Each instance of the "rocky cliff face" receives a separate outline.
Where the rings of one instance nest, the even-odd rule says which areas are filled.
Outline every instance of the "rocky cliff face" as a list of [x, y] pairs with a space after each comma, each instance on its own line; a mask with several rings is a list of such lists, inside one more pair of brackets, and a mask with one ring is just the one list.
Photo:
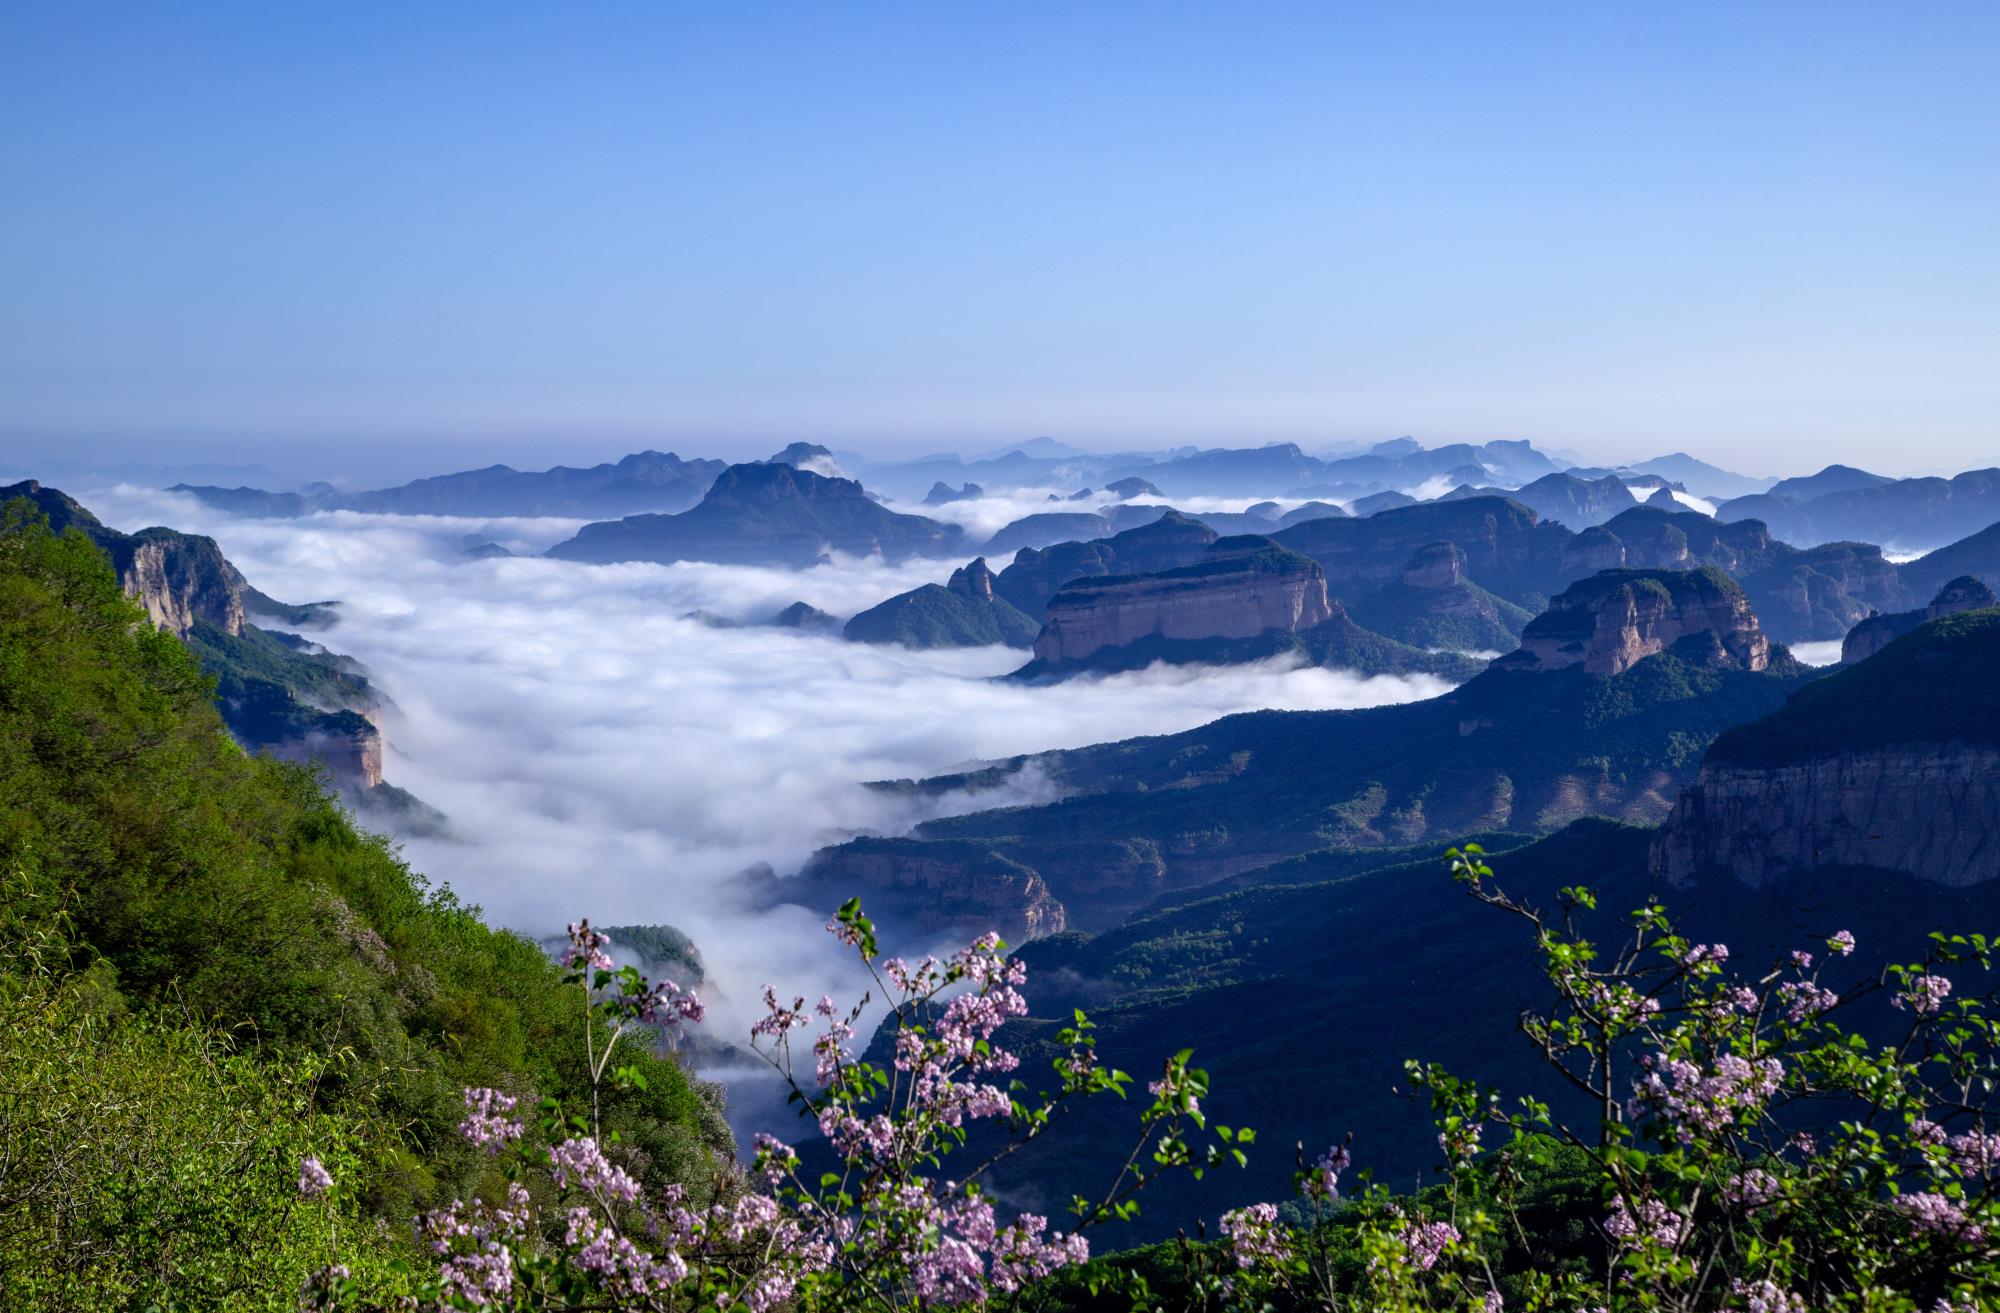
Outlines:
[[1725, 872], [1754, 887], [1817, 869], [1848, 866], [1898, 871], [1949, 886], [1965, 886], [2000, 876], [2000, 751], [1986, 744], [1921, 744], [1811, 757], [1781, 764], [1705, 763], [1695, 784], [1680, 799], [1654, 842], [1654, 868], [1674, 882], [1687, 883], [1708, 872]]
[[1893, 641], [1929, 620], [1974, 610], [1990, 608], [2000, 604], [1993, 590], [1976, 578], [1962, 576], [1948, 582], [1925, 610], [1873, 615], [1855, 625], [1843, 640], [1841, 659], [1843, 665], [1849, 665], [1872, 656]]
[[337, 790], [350, 797], [382, 784], [382, 737], [375, 723], [354, 712], [329, 714], [303, 732], [274, 742], [256, 745], [262, 751], [278, 759], [303, 763], [321, 762]]
[[1691, 571], [1609, 570], [1571, 586], [1523, 631], [1520, 649], [1495, 664], [1505, 670], [1550, 671], [1579, 666], [1591, 674], [1617, 675], [1648, 657], [1671, 649], [1707, 665], [1758, 672], [1769, 665], [1770, 644], [1740, 586], [1713, 568]]
[[1736, 575], [1759, 568], [1787, 550], [1773, 540], [1765, 525], [1753, 519], [1724, 525], [1695, 511], [1670, 511], [1657, 507], [1638, 507], [1617, 515], [1602, 526], [1621, 545], [1624, 566], [1651, 569], [1683, 570], [1712, 565]]
[[248, 585], [212, 538], [156, 527], [129, 534], [109, 528], [86, 508], [61, 491], [29, 480], [0, 488], [0, 505], [20, 497], [34, 504], [58, 534], [74, 527], [107, 553], [126, 593], [141, 603], [156, 626], [186, 640], [200, 619], [233, 636], [242, 634]]
[[948, 590], [974, 602], [990, 603], [994, 596], [994, 574], [981, 556], [969, 564], [954, 571], [946, 586]]
[[1057, 666], [1086, 660], [1095, 652], [1152, 638], [1189, 641], [1246, 638], [1274, 630], [1295, 633], [1323, 623], [1332, 617], [1325, 576], [1317, 563], [1260, 539], [1223, 539], [1210, 548], [1205, 559], [1195, 565], [1148, 575], [1079, 580], [1064, 586], [1049, 603], [1046, 620], [1033, 648], [1037, 659]]
[[1816, 547], [1738, 577], [1762, 620], [1773, 632], [1790, 641], [1811, 641], [1840, 637], [1869, 614], [1901, 605], [1905, 587], [1896, 566], [1883, 557], [1879, 548], [1867, 544], [1837, 543]]
[[1012, 944], [1066, 929], [1067, 913], [1038, 872], [984, 845], [919, 843], [890, 839], [861, 839], [820, 851], [793, 881], [780, 882], [781, 898], [832, 905], [857, 895], [870, 916], [903, 933], [926, 938], [966, 938], [994, 930]]
[[161, 529], [149, 529], [107, 545], [126, 593], [140, 601], [156, 626], [186, 640], [200, 619], [233, 636], [241, 636], [244, 623], [245, 583], [240, 573], [225, 559], [212, 539]]
[[1719, 872], [1756, 886], [1819, 869], [1864, 868], [1893, 871], [1945, 886], [1962, 886], [2000, 877], [2000, 689], [1992, 675], [2000, 665], [2000, 609], [1975, 609], [1928, 620], [1878, 654], [1808, 683], [1771, 714], [1721, 734], [1656, 838], [1653, 853], [1656, 870], [1680, 882]]
[[1455, 544], [1441, 541], [1421, 547], [1406, 565], [1401, 576], [1401, 582], [1407, 587], [1428, 590], [1448, 589], [1462, 582], [1465, 576], [1466, 557], [1464, 551]]

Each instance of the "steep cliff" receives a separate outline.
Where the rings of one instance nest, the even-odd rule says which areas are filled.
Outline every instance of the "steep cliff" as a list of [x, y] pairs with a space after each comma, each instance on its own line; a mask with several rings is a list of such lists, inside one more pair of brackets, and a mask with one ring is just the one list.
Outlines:
[[1771, 632], [1787, 641], [1814, 641], [1839, 637], [1872, 612], [1904, 605], [1905, 585], [1896, 565], [1885, 559], [1879, 547], [1862, 543], [1831, 543], [1807, 549], [1781, 561], [1738, 575], [1746, 593]]
[[1525, 607], [1536, 608], [1567, 579], [1563, 571], [1565, 546], [1574, 535], [1566, 527], [1541, 521], [1534, 511], [1504, 497], [1482, 496], [1458, 501], [1421, 503], [1353, 518], [1324, 518], [1301, 523], [1273, 535], [1276, 541], [1317, 561], [1325, 572], [1330, 593], [1344, 601], [1355, 601], [1400, 578], [1413, 553], [1439, 540], [1453, 543], [1465, 553], [1464, 575], [1495, 594]]
[[1142, 669], [1155, 663], [1229, 665], [1278, 658], [1370, 674], [1429, 674], [1460, 682], [1480, 670], [1483, 662], [1450, 652], [1432, 653], [1373, 632], [1354, 622], [1340, 605], [1327, 599], [1323, 575], [1312, 561], [1256, 535], [1218, 540], [1194, 564], [1148, 574], [1087, 578], [1068, 585], [1049, 602], [1048, 618], [1035, 641], [1036, 658], [1011, 677], [1034, 681]]
[[1064, 930], [1067, 914], [1039, 873], [988, 845], [918, 844], [903, 839], [857, 839], [819, 852], [797, 876], [776, 883], [771, 892], [782, 901], [830, 907], [858, 895], [871, 915], [886, 927], [928, 942], [954, 937], [961, 939], [993, 930], [1015, 943]]
[[1247, 638], [1272, 630], [1297, 633], [1332, 618], [1324, 574], [1316, 563], [1265, 538], [1219, 539], [1198, 563], [1155, 573], [1079, 580], [1064, 586], [1049, 603], [1046, 620], [1033, 646], [1037, 660], [1052, 667], [1083, 663], [1102, 649], [1121, 647], [1149, 638], [1189, 641]]
[[1678, 883], [1723, 874], [1752, 886], [1795, 879], [1814, 871], [1859, 868], [1897, 872], [1936, 884], [1962, 887], [2000, 877], [2000, 681], [2000, 611], [1982, 609], [1928, 621], [1873, 656], [1806, 686], [1774, 714], [1726, 733], [1712, 745], [1695, 782], [1680, 799], [1654, 842], [1654, 868]]
[[108, 555], [126, 593], [141, 602], [155, 625], [186, 640], [199, 620], [235, 636], [243, 631], [247, 588], [241, 574], [224, 558], [214, 539], [156, 527], [129, 535], [105, 526], [93, 513], [60, 491], [31, 480], [0, 488], [0, 505], [20, 497], [34, 504], [47, 518], [52, 529], [58, 532], [73, 528], [87, 536]]
[[1648, 657], [1669, 651], [1701, 664], [1760, 672], [1770, 663], [1770, 645], [1743, 590], [1721, 570], [1710, 567], [1689, 571], [1609, 569], [1571, 586], [1523, 630], [1520, 649], [1496, 662], [1496, 670], [1547, 672], [1575, 667], [1599, 676], [1620, 674]]

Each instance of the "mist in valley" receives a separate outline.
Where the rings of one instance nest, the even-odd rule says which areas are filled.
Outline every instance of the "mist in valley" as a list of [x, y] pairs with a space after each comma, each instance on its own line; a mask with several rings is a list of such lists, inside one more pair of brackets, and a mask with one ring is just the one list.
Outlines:
[[[913, 801], [866, 788], [866, 781], [930, 776], [981, 760], [1184, 729], [1242, 710], [1355, 708], [1437, 695], [1448, 686], [1430, 677], [1372, 678], [1278, 662], [1224, 668], [1178, 667], [1031, 687], [1000, 681], [1026, 654], [1002, 647], [926, 651], [848, 643], [833, 633], [775, 629], [760, 623], [795, 600], [844, 616], [925, 582], [941, 582], [960, 561], [842, 560], [803, 572], [706, 564], [587, 566], [526, 556], [576, 532], [573, 520], [493, 520], [328, 513], [295, 520], [231, 519], [183, 497], [123, 485], [77, 491], [110, 525], [129, 530], [156, 523], [213, 535], [254, 586], [286, 602], [338, 600], [338, 621], [307, 636], [361, 662], [387, 700], [385, 776], [450, 817], [450, 835], [404, 842], [412, 866], [482, 906], [491, 919], [539, 938], [584, 915], [601, 924], [671, 923], [693, 936], [707, 963], [717, 1038], [741, 1036], [762, 982], [810, 994], [859, 992], [845, 959], [821, 930], [823, 909], [743, 910], [731, 880], [758, 862], [789, 874], [816, 848], [861, 833], [900, 833], [928, 816], [1052, 797], [1032, 770], [1002, 790]], [[474, 561], [464, 557], [467, 540], [495, 541], [524, 556]]]

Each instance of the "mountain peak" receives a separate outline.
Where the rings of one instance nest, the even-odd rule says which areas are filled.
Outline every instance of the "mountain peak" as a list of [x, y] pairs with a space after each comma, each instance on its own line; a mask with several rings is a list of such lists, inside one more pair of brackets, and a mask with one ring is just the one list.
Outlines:
[[969, 599], [987, 601], [992, 599], [994, 574], [981, 556], [969, 564], [953, 572], [946, 586], [951, 591]]
[[1648, 657], [1673, 649], [1706, 665], [1761, 671], [1769, 665], [1770, 645], [1739, 584], [1718, 569], [1709, 567], [1688, 571], [1611, 569], [1572, 585], [1523, 631], [1521, 648], [1495, 664], [1497, 668], [1520, 671], [1550, 671], [1579, 666], [1591, 674], [1617, 675]]

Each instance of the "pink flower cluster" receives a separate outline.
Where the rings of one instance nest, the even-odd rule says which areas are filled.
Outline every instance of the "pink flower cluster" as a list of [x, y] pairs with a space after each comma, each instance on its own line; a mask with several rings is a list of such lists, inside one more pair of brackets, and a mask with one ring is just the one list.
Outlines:
[[613, 1202], [630, 1203], [639, 1198], [639, 1184], [621, 1168], [607, 1159], [593, 1137], [578, 1137], [560, 1143], [550, 1150], [550, 1176], [559, 1187], [580, 1189], [607, 1206]]
[[1431, 1270], [1452, 1244], [1461, 1240], [1461, 1234], [1456, 1227], [1442, 1221], [1420, 1222], [1407, 1218], [1398, 1232], [1411, 1264], [1419, 1270]]
[[457, 1128], [463, 1137], [490, 1153], [497, 1154], [506, 1146], [519, 1140], [524, 1132], [523, 1123], [509, 1116], [517, 1106], [514, 1098], [496, 1090], [485, 1088], [466, 1088], [463, 1095], [468, 1114]]
[[1307, 1197], [1324, 1202], [1330, 1202], [1338, 1197], [1339, 1176], [1351, 1166], [1351, 1155], [1348, 1149], [1344, 1145], [1332, 1147], [1318, 1158], [1304, 1180], [1304, 1192]]
[[1627, 1246], [1648, 1241], [1669, 1249], [1677, 1247], [1685, 1239], [1689, 1229], [1689, 1220], [1662, 1202], [1650, 1199], [1640, 1199], [1633, 1208], [1621, 1197], [1615, 1201], [1604, 1225], [1605, 1234]]
[[1776, 1176], [1761, 1168], [1751, 1168], [1742, 1174], [1729, 1180], [1722, 1190], [1726, 1201], [1748, 1212], [1753, 1212], [1777, 1200], [1782, 1194], [1782, 1184]]
[[1980, 1243], [1985, 1237], [1984, 1229], [1970, 1219], [1960, 1206], [1945, 1195], [1931, 1192], [1904, 1195], [1895, 1203], [1914, 1231], [1968, 1243]]
[[1801, 980], [1784, 982], [1777, 987], [1777, 998], [1787, 1021], [1793, 1025], [1801, 1024], [1831, 1009], [1840, 1001], [1837, 995], [1812, 981]]
[[1921, 974], [1910, 980], [1906, 989], [1891, 998], [1891, 1005], [1899, 1009], [1907, 1008], [1920, 1017], [1937, 1013], [1951, 992], [1951, 982], [1945, 977], [1933, 974]]
[[570, 945], [564, 964], [574, 970], [613, 970], [616, 962], [603, 950], [610, 945], [610, 937], [591, 929], [588, 918], [576, 923], [570, 923], [566, 928]]
[[1746, 1059], [1731, 1053], [1717, 1058], [1712, 1072], [1686, 1059], [1664, 1059], [1651, 1054], [1641, 1061], [1646, 1073], [1636, 1082], [1631, 1114], [1636, 1117], [1642, 1108], [1651, 1108], [1662, 1116], [1685, 1143], [1698, 1135], [1714, 1135], [1735, 1124], [1739, 1117], [1756, 1113], [1777, 1090], [1783, 1075], [1783, 1065], [1773, 1057]]
[[1808, 1306], [1803, 1298], [1767, 1280], [1748, 1282], [1739, 1279], [1732, 1282], [1731, 1292], [1742, 1304], [1747, 1313], [1808, 1313]]
[[1228, 1239], [1238, 1267], [1246, 1270], [1264, 1263], [1280, 1263], [1290, 1256], [1288, 1233], [1279, 1225], [1276, 1205], [1268, 1203], [1259, 1203], [1224, 1213], [1220, 1220], [1220, 1232]]
[[297, 1188], [300, 1195], [307, 1198], [317, 1198], [330, 1189], [333, 1183], [332, 1177], [317, 1157], [308, 1156], [302, 1160]]
[[439, 1278], [446, 1293], [476, 1307], [506, 1303], [515, 1281], [514, 1254], [530, 1241], [532, 1211], [526, 1189], [519, 1182], [509, 1182], [507, 1204], [497, 1207], [476, 1199], [469, 1208], [457, 1200], [447, 1208], [417, 1215], [413, 1222], [417, 1237], [439, 1258]]
[[1980, 1178], [1990, 1175], [2000, 1164], [2000, 1135], [1976, 1130], [1950, 1137], [1945, 1142], [1957, 1170], [1966, 1178]]

